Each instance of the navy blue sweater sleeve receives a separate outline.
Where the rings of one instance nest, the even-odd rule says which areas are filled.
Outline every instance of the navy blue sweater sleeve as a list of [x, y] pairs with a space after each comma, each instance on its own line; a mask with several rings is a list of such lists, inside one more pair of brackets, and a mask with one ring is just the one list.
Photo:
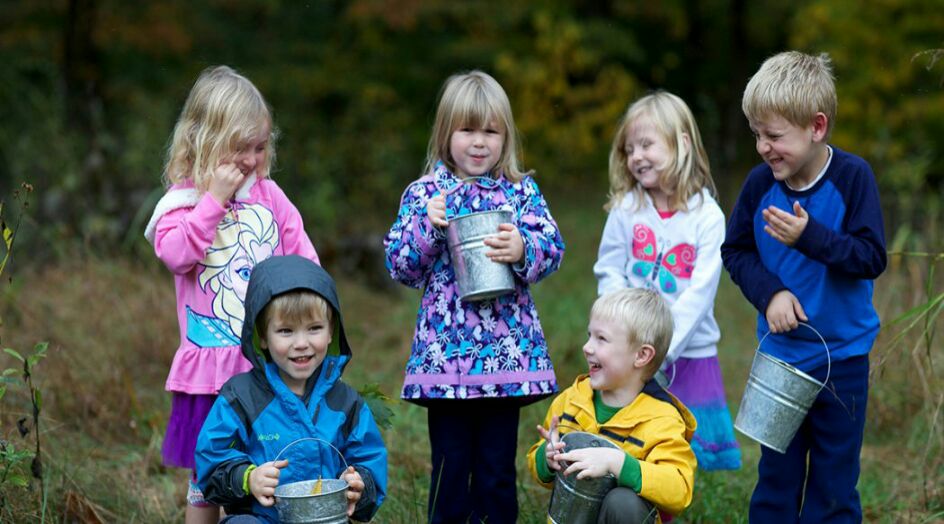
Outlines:
[[762, 196], [775, 181], [772, 176], [765, 176], [758, 167], [748, 175], [731, 215], [726, 232], [726, 238], [721, 247], [723, 263], [732, 279], [746, 297], [761, 314], [765, 313], [770, 300], [775, 293], [786, 288], [781, 279], [767, 269], [761, 261], [754, 235], [754, 216]]
[[842, 163], [836, 167], [840, 170], [831, 178], [840, 193], [846, 208], [842, 231], [835, 231], [819, 223], [811, 216], [809, 222], [794, 247], [806, 256], [824, 264], [834, 271], [840, 272], [854, 278], [875, 279], [884, 271], [887, 261], [883, 221], [877, 185], [873, 172], [867, 163], [860, 158], [836, 154], [837, 159]]

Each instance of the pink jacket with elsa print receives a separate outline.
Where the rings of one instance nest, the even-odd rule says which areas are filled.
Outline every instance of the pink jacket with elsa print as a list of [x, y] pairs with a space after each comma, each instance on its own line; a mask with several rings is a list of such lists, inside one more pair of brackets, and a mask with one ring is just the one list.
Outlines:
[[241, 354], [240, 337], [243, 322], [245, 293], [251, 271], [256, 264], [274, 255], [298, 254], [319, 263], [318, 255], [304, 230], [302, 219], [297, 209], [274, 181], [250, 176], [244, 183], [227, 206], [221, 206], [209, 193], [199, 194], [190, 182], [173, 185], [158, 203], [145, 232], [158, 257], [174, 275], [180, 340], [165, 386], [165, 390], [193, 394], [215, 394], [229, 378], [253, 367]]

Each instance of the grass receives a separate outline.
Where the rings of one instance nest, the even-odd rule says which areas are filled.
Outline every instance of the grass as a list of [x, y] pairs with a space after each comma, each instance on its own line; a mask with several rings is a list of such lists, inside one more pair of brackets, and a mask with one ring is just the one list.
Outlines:
[[[4, 347], [29, 348], [38, 340], [50, 340], [50, 354], [35, 370], [45, 401], [42, 414], [48, 505], [44, 516], [51, 521], [74, 520], [95, 512], [105, 521], [140, 522], [182, 522], [186, 472], [162, 467], [159, 449], [171, 399], [162, 386], [178, 339], [171, 275], [154, 260], [107, 259], [83, 253], [52, 265], [32, 268], [25, 252], [12, 268], [20, 272], [0, 290], [0, 336]], [[944, 389], [940, 345], [916, 335], [904, 337], [902, 344], [890, 344], [892, 330], [885, 329], [873, 353], [870, 401], [859, 488], [867, 522], [932, 522], [944, 520], [944, 413]], [[591, 268], [605, 215], [597, 203], [558, 199], [551, 202], [568, 247], [561, 270], [533, 288], [560, 383], [566, 387], [585, 366], [579, 349], [584, 341], [588, 311], [596, 290]], [[420, 293], [403, 288], [382, 290], [349, 275], [339, 275], [340, 292], [355, 357], [345, 376], [355, 386], [373, 381], [394, 398], [399, 392]], [[390, 453], [389, 495], [375, 523], [424, 522], [430, 470], [425, 411], [408, 403], [394, 402], [394, 427], [383, 434]], [[676, 522], [746, 522], [747, 505], [756, 476], [758, 446], [739, 435], [745, 466], [737, 472], [698, 473], [694, 503]], [[715, 313], [722, 330], [720, 357], [731, 413], [735, 414], [756, 344], [754, 334], [755, 312], [725, 276], [717, 296]], [[522, 410], [519, 443], [518, 489], [522, 524], [543, 522], [550, 493], [532, 481], [523, 459], [551, 400], [545, 400]], [[903, 259], [877, 281], [875, 302], [885, 322], [922, 301], [924, 267]], [[7, 487], [7, 505], [0, 509], [0, 522], [41, 521], [43, 508], [35, 481], [32, 489]], [[0, 437], [20, 447], [30, 442], [16, 435], [15, 421], [29, 414], [22, 388], [12, 388], [0, 404]], [[12, 365], [3, 355], [0, 368]]]

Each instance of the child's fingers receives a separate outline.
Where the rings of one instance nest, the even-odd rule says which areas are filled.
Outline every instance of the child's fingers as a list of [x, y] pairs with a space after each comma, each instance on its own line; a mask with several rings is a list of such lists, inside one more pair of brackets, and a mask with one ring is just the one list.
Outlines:
[[805, 219], [809, 216], [805, 209], [800, 205], [799, 201], [795, 201], [793, 205], [794, 214], [801, 219]]
[[288, 466], [289, 462], [287, 459], [282, 459], [271, 464], [275, 467], [280, 470]]
[[794, 299], [793, 304], [793, 310], [796, 317], [805, 322], [808, 318], [802, 306], [798, 300]]

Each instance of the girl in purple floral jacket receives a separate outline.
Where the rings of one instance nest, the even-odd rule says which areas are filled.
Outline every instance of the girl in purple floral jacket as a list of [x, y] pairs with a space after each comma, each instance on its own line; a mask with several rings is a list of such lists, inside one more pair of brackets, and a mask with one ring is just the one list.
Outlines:
[[[480, 71], [451, 76], [444, 84], [429, 145], [424, 176], [409, 185], [402, 196], [397, 218], [385, 239], [386, 267], [395, 281], [424, 290], [401, 397], [427, 407], [433, 471], [429, 502], [429, 522], [515, 522], [517, 517], [515, 458], [520, 407], [557, 392], [555, 375], [529, 286], [559, 269], [565, 245], [535, 180], [519, 168], [515, 125], [507, 95], [494, 78]], [[491, 260], [511, 265], [515, 276], [514, 292], [480, 302], [461, 301], [444, 231], [449, 218], [498, 209], [512, 211], [513, 223], [501, 224], [495, 235], [485, 240]]]

